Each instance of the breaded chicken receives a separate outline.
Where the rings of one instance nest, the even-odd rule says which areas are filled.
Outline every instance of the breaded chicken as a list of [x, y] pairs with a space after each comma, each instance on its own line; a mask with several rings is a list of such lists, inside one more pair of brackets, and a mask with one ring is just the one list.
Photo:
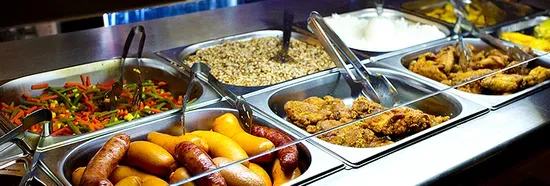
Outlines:
[[353, 102], [352, 109], [355, 112], [359, 118], [363, 118], [371, 114], [385, 109], [386, 108], [377, 103], [370, 101], [367, 98], [363, 97], [359, 97]]
[[481, 82], [481, 86], [484, 88], [496, 93], [501, 93], [514, 92], [518, 90], [523, 80], [523, 76], [522, 75], [512, 74], [504, 74], [500, 73], [484, 78]]
[[[376, 136], [374, 132], [367, 128], [363, 128], [356, 124], [354, 125], [347, 126], [335, 131], [330, 132], [326, 134], [320, 135], [319, 138], [330, 143], [340, 145], [351, 147], [363, 148], [384, 146], [393, 143], [393, 142], [384, 137], [380, 137]], [[328, 120], [319, 122], [318, 126], [323, 130], [338, 126], [342, 124], [341, 122], [333, 120]]]
[[401, 135], [406, 134], [415, 133], [436, 125], [440, 123], [448, 120], [448, 118], [437, 118], [434, 116], [425, 113], [419, 110], [412, 109], [408, 108], [398, 107], [374, 117], [362, 121], [360, 125], [364, 126], [368, 128], [377, 133], [385, 135]]
[[[449, 120], [449, 116], [436, 116], [424, 113], [421, 111], [408, 108], [397, 108], [390, 111], [325, 134], [319, 136], [320, 139], [334, 144], [360, 148], [384, 146], [393, 143], [387, 136], [397, 136], [402, 137], [428, 128]], [[330, 96], [326, 96], [322, 99], [317, 97], [312, 97], [308, 98], [303, 101], [290, 101], [285, 104], [285, 108], [289, 121], [304, 129], [309, 133], [314, 134], [319, 132], [328, 130], [346, 123], [369, 116], [371, 114], [385, 109], [386, 108], [377, 103], [370, 101], [364, 97], [360, 97], [355, 100], [351, 108], [348, 108], [341, 99]]]

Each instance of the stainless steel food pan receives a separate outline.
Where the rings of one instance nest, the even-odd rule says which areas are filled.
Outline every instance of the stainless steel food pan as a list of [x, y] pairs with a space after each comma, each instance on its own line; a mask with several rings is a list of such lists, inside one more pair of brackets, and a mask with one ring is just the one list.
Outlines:
[[[436, 27], [447, 36], [449, 36], [451, 32], [446, 26], [438, 22], [420, 17], [416, 15], [398, 10], [393, 9], [389, 8], [384, 8], [383, 15], [384, 17], [397, 18], [403, 17], [406, 20], [415, 23], [419, 23], [428, 25], [432, 25]], [[358, 57], [363, 57], [363, 58], [367, 56], [376, 57], [376, 59], [382, 59], [393, 56], [416, 47], [417, 45], [401, 49], [391, 52], [373, 52], [357, 50], [354, 49], [354, 53], [358, 54]], [[365, 19], [373, 18], [378, 16], [375, 8], [369, 8], [356, 11], [340, 14], [338, 15], [345, 16], [345, 15]], [[431, 41], [419, 45], [424, 45], [430, 43], [435, 43], [442, 42], [448, 40], [448, 38], [443, 38], [437, 40]], [[309, 31], [310, 30], [308, 26]]]
[[[72, 171], [81, 166], [86, 166], [88, 162], [96, 152], [114, 133], [88, 141], [75, 144], [46, 152], [43, 157], [43, 162], [58, 180], [62, 185], [70, 185], [70, 181]], [[288, 185], [299, 184], [311, 182], [320, 176], [335, 172], [343, 168], [343, 164], [328, 154], [315, 147], [307, 142], [298, 145], [301, 160], [299, 166], [303, 174], [296, 179], [291, 181]], [[180, 113], [175, 113], [167, 117], [147, 123], [147, 124], [125, 129], [117, 132], [129, 134], [133, 141], [140, 140], [145, 140], [149, 132], [156, 131], [170, 134], [174, 134], [174, 130], [179, 130], [179, 123]], [[229, 113], [238, 114], [236, 110], [227, 108], [228, 104], [223, 104], [224, 109], [220, 107], [212, 108], [216, 105], [187, 112], [186, 117], [189, 131], [197, 130], [210, 130], [212, 124], [215, 118], [225, 113]], [[279, 129], [296, 139], [296, 136], [279, 127], [265, 117], [256, 116], [255, 121], [259, 124]]]
[[[520, 18], [531, 14], [535, 12], [535, 10], [528, 6], [520, 3], [514, 2], [517, 5], [513, 5], [504, 1], [493, 2], [493, 4], [507, 13], [506, 15], [499, 15], [505, 17], [495, 24], [482, 27], [481, 28], [486, 31], [491, 32], [504, 25], [506, 25], [514, 22]], [[418, 16], [431, 20], [436, 21], [450, 28], [451, 28], [455, 25], [453, 23], [449, 23], [445, 21], [425, 15], [425, 13], [437, 8], [445, 6], [449, 1], [439, 0], [423, 0], [421, 1], [410, 1], [406, 2], [401, 5], [402, 10], [406, 11]], [[520, 6], [525, 8], [526, 12], [521, 12], [514, 8], [516, 6]]]
[[[441, 89], [450, 87], [441, 83], [408, 70], [409, 64], [421, 54], [428, 52], [437, 52], [442, 48], [450, 45], [454, 45], [457, 42], [453, 40], [442, 44], [429, 47], [383, 60], [373, 65], [389, 68], [408, 74], [415, 77], [428, 84], [430, 84]], [[448, 91], [463, 97], [487, 106], [493, 109], [496, 109], [527, 95], [540, 88], [547, 86], [550, 82], [549, 80], [534, 86], [509, 95], [486, 95], [469, 93], [453, 89]], [[464, 41], [474, 46], [478, 50], [490, 49], [491, 47], [486, 43], [477, 38], [465, 38]], [[539, 66], [550, 67], [550, 56], [544, 56], [538, 60], [531, 62], [529, 66]]]
[[[437, 126], [425, 130], [400, 140], [393, 144], [384, 147], [368, 148], [357, 148], [335, 145], [316, 138], [311, 138], [314, 143], [338, 156], [348, 164], [353, 167], [358, 167], [375, 159], [404, 147], [411, 143], [428, 137], [449, 127], [471, 118], [476, 115], [486, 112], [488, 109], [472, 102], [448, 93], [444, 93], [415, 103], [408, 106], [413, 108], [418, 109], [430, 114], [438, 115], [451, 116], [450, 120]], [[281, 122], [301, 135], [306, 136], [310, 135], [309, 133], [286, 120], [286, 114], [284, 110], [284, 106], [286, 102], [294, 100], [300, 101], [313, 96], [321, 97], [328, 95], [342, 99], [349, 108], [355, 99], [352, 95], [349, 87], [339, 73], [333, 73], [319, 77], [300, 82], [292, 82], [281, 87], [253, 95], [247, 98], [257, 109], [265, 111], [270, 117]], [[393, 84], [399, 93], [399, 97], [402, 102], [410, 101], [423, 96], [437, 91], [438, 89], [427, 84], [423, 83], [408, 75], [391, 70], [376, 68], [368, 68], [371, 72], [384, 74]]]
[[[28, 76], [16, 79], [0, 86], [0, 100], [8, 103], [11, 102], [19, 103], [23, 93], [28, 93], [32, 96], [38, 96], [42, 91], [31, 90], [31, 85], [46, 82], [53, 86], [62, 86], [68, 81], [80, 81], [79, 76], [82, 74], [90, 76], [92, 83], [109, 81], [118, 78], [120, 65], [119, 60], [112, 59], [51, 71]], [[179, 95], [184, 95], [188, 85], [188, 77], [183, 70], [177, 68], [172, 65], [165, 62], [152, 54], [148, 54], [146, 58], [142, 59], [142, 79], [148, 79], [161, 80], [168, 83], [168, 89]], [[79, 135], [51, 137], [46, 138], [46, 143], [45, 150], [91, 138], [101, 135], [109, 133], [141, 123], [161, 118], [176, 112], [179, 109], [173, 109], [168, 111], [135, 120], [94, 132]], [[218, 99], [217, 95], [208, 88], [203, 88], [203, 85], [197, 84], [191, 97], [199, 99], [192, 105], [190, 109], [196, 108], [209, 101]], [[129, 72], [137, 65], [135, 58], [130, 58], [126, 60], [125, 72]], [[125, 78], [128, 82], [135, 82], [135, 76], [130, 73], [126, 73]], [[39, 137], [38, 135], [28, 132], [24, 135], [31, 140]], [[8, 130], [14, 127], [14, 124], [9, 123], [2, 126]]]
[[[156, 54], [165, 59], [171, 62], [184, 67], [188, 72], [190, 67], [184, 64], [183, 60], [196, 53], [199, 49], [212, 47], [215, 46], [220, 45], [226, 42], [235, 41], [245, 41], [253, 39], [251, 38], [272, 37], [281, 37], [282, 39], [283, 32], [279, 30], [262, 30], [226, 37], [217, 39], [186, 46], [176, 48], [158, 52]], [[235, 93], [241, 95], [265, 88], [271, 86], [273, 85], [259, 86], [239, 86], [223, 84], [228, 88]], [[315, 38], [296, 32], [292, 32], [291, 37], [309, 44], [320, 46], [322, 45]]]
[[546, 11], [544, 11], [525, 18], [522, 20], [517, 22], [500, 28], [496, 31], [495, 36], [499, 37], [501, 33], [506, 32], [519, 32], [524, 34], [533, 36], [534, 34], [534, 27], [549, 19], [550, 13], [550, 12]]

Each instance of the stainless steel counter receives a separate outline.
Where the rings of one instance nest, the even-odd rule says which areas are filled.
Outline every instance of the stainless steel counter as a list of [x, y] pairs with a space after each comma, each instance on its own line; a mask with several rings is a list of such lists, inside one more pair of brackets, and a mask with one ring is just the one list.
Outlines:
[[[378, 183], [386, 185], [408, 185], [428, 183], [481, 161], [504, 148], [511, 142], [545, 124], [550, 122], [550, 100], [546, 95], [550, 94], [550, 89], [546, 89], [458, 126], [452, 128], [358, 168], [338, 172], [314, 183], [316, 185], [341, 185], [345, 182], [354, 185], [374, 184]], [[286, 8], [294, 10], [296, 14], [296, 20], [304, 20], [311, 10], [316, 10], [325, 15], [335, 12], [340, 13], [359, 9], [366, 6], [357, 0], [304, 0], [300, 1], [288, 0], [272, 0], [263, 2], [243, 5], [238, 7], [202, 12], [181, 16], [156, 20], [140, 23], [146, 27], [148, 35], [145, 50], [153, 52], [191, 44], [202, 41], [245, 32], [279, 27], [282, 11]], [[0, 70], [0, 82], [23, 76], [115, 57], [120, 55], [123, 43], [127, 33], [133, 25], [121, 25], [28, 40], [0, 43]]]

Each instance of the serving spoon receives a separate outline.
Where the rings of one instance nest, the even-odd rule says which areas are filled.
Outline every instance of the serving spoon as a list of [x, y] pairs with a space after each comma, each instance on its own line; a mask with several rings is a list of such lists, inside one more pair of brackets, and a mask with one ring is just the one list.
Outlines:
[[290, 46], [290, 42], [292, 30], [292, 26], [294, 19], [294, 14], [293, 12], [289, 10], [285, 10], [284, 12], [283, 21], [283, 35], [281, 49], [276, 55], [273, 59], [281, 63], [285, 63], [288, 62], [293, 61], [292, 56], [288, 55], [288, 51]]

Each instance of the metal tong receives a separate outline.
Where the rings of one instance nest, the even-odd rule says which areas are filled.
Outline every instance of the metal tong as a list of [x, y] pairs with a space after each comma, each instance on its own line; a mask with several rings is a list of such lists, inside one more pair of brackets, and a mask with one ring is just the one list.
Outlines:
[[[356, 97], [363, 92], [366, 96], [368, 98], [386, 107], [392, 107], [399, 101], [397, 90], [385, 76], [381, 74], [374, 74], [370, 72], [344, 43], [324, 21], [318, 12], [312, 11], [308, 20], [308, 24], [334, 62], [336, 66], [340, 68], [340, 72], [349, 85], [352, 90], [352, 96]], [[350, 63], [356, 72], [354, 73], [346, 66], [346, 62]]]
[[[140, 39], [138, 47], [137, 60], [137, 70], [133, 70], [136, 72], [138, 80], [137, 84], [136, 95], [141, 95], [142, 89], [141, 68], [141, 64], [142, 58], [141, 60], [145, 40], [146, 36], [144, 27], [140, 25], [132, 27], [132, 28], [128, 35], [126, 39], [121, 58], [120, 67], [120, 75], [118, 81], [113, 84], [111, 90], [106, 93], [106, 97], [110, 98], [109, 106], [111, 110], [115, 109], [118, 103], [118, 97], [122, 94], [124, 82], [124, 72], [125, 62], [131, 45], [134, 37], [137, 33], [141, 33]], [[134, 107], [139, 104], [140, 96], [134, 96], [131, 103]]]
[[[205, 64], [201, 62], [195, 62], [191, 68], [192, 73], [191, 78], [191, 83], [196, 80], [194, 79], [200, 76], [204, 79], [206, 79], [213, 89], [220, 95], [227, 98], [227, 101], [231, 104], [238, 110], [239, 114], [240, 125], [243, 129], [249, 133], [252, 127], [253, 123], [253, 113], [251, 107], [241, 95], [237, 95], [230, 91], [210, 73], [210, 68]], [[189, 95], [191, 84], [186, 94], [186, 98], [184, 98], [184, 104]], [[182, 114], [182, 122], [184, 125], [184, 114]]]
[[[454, 29], [455, 33], [456, 33], [460, 33], [462, 29], [472, 33], [475, 36], [479, 38], [483, 41], [496, 48], [506, 51], [507, 55], [511, 56], [516, 61], [520, 62], [532, 59], [534, 57], [529, 54], [525, 52], [517, 46], [511, 47], [507, 46], [500, 40], [488, 34], [484, 31], [479, 29], [472, 23], [466, 19], [468, 13], [462, 0], [450, 0], [455, 8], [455, 13], [458, 17], [457, 22]], [[465, 57], [467, 62], [472, 54], [470, 50], [462, 40], [462, 35], [458, 34], [459, 50], [461, 54]], [[466, 64], [460, 64], [464, 70], [467, 68]], [[526, 65], [523, 65], [522, 68], [526, 68]]]
[[[8, 142], [12, 142], [16, 144], [23, 152], [23, 154], [19, 154], [11, 157], [0, 159], [0, 164], [2, 168], [7, 167], [13, 164], [17, 161], [25, 161], [27, 165], [28, 169], [26, 173], [19, 184], [21, 186], [30, 185], [35, 178], [37, 165], [41, 155], [39, 148], [43, 147], [45, 137], [50, 136], [50, 124], [49, 122], [52, 118], [52, 114], [50, 110], [46, 109], [41, 109], [32, 113], [24, 118], [22, 124], [18, 126], [0, 138], [0, 144]], [[36, 147], [34, 149], [18, 137], [34, 125], [43, 121], [47, 121], [44, 124], [43, 129]]]
[[461, 0], [456, 0], [459, 2], [455, 2], [455, 0], [450, 0], [451, 4], [455, 7], [454, 12], [456, 16], [457, 14], [457, 20], [453, 30], [457, 37], [458, 43], [458, 48], [457, 46], [459, 56], [459, 60], [458, 63], [461, 68], [463, 71], [467, 71], [468, 69], [470, 57], [473, 55], [471, 50], [470, 49], [463, 41], [463, 37], [462, 28], [461, 26], [463, 21], [465, 21], [465, 17], [468, 17], [468, 13], [466, 8], [464, 4], [463, 4]]

